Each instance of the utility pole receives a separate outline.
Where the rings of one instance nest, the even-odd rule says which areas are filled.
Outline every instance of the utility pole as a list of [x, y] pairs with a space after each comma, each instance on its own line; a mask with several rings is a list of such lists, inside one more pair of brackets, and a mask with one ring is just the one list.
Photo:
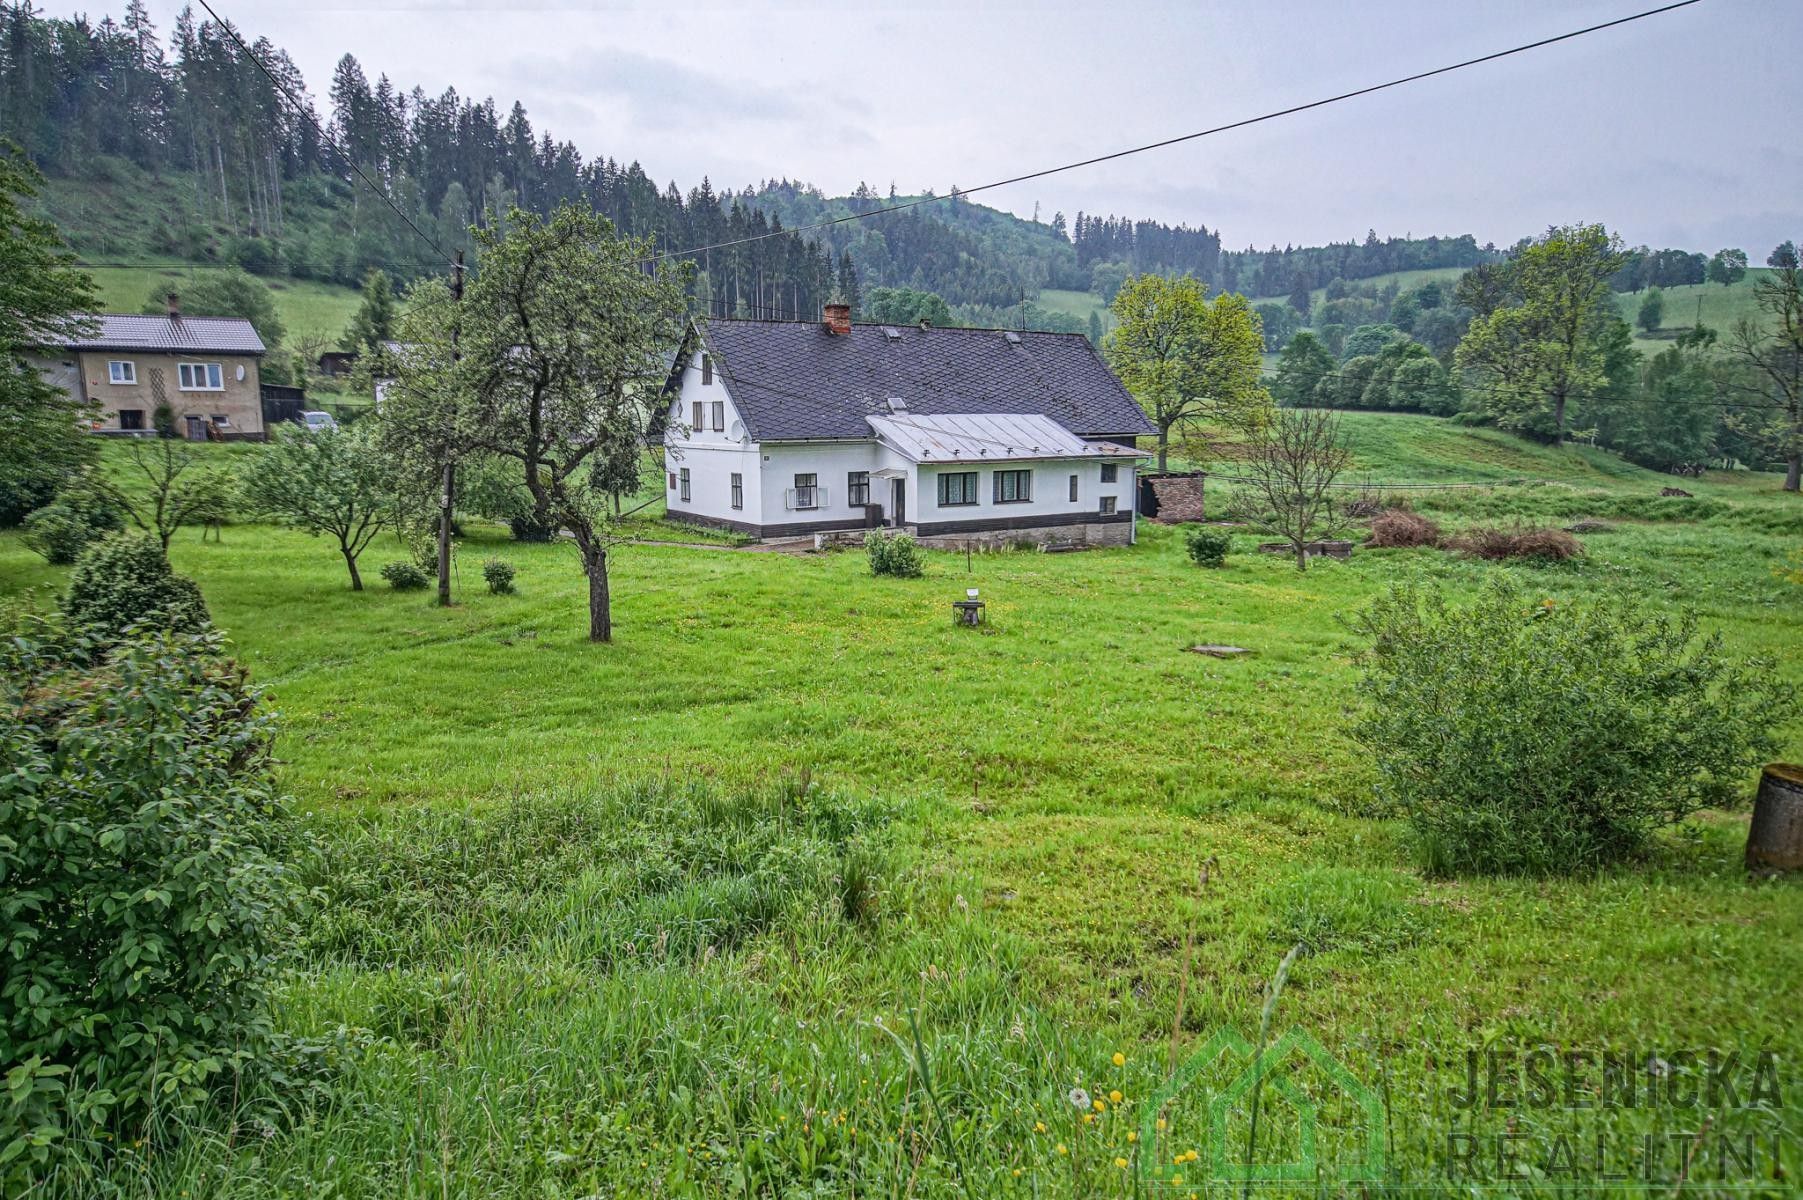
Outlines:
[[[455, 482], [455, 462], [452, 436], [447, 436], [443, 445], [444, 456], [437, 543], [437, 604], [448, 607], [452, 603], [451, 586], [451, 540], [454, 506]], [[453, 268], [452, 293], [454, 306], [451, 333], [452, 359], [455, 363], [460, 357], [458, 346], [461, 301], [463, 296], [464, 272], [464, 252], [460, 248], [456, 253]]]

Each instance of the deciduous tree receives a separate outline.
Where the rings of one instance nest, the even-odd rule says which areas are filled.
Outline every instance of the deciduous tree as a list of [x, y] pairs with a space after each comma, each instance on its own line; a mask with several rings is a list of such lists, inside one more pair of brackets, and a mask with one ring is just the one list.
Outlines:
[[594, 460], [612, 446], [643, 439], [665, 372], [665, 356], [681, 335], [685, 311], [681, 280], [674, 269], [646, 267], [654, 251], [650, 242], [620, 237], [611, 223], [584, 208], [565, 206], [546, 219], [514, 209], [502, 225], [476, 233], [482, 268], [467, 290], [462, 312], [462, 361], [452, 365], [471, 447], [514, 462], [533, 501], [536, 520], [565, 529], [576, 543], [589, 584], [589, 634], [592, 641], [612, 640], [607, 552], [617, 539], [607, 507], [592, 481]]
[[1729, 337], [1729, 349], [1746, 367], [1771, 406], [1770, 416], [1764, 423], [1771, 432], [1770, 442], [1786, 463], [1785, 491], [1797, 492], [1803, 484], [1803, 267], [1794, 251], [1784, 255], [1782, 247], [1772, 255], [1773, 270], [1754, 285], [1756, 302], [1765, 315], [1762, 321], [1744, 318], [1737, 322]]
[[361, 423], [350, 427], [315, 429], [287, 426], [252, 460], [245, 482], [245, 498], [255, 510], [315, 536], [334, 535], [348, 571], [352, 590], [363, 590], [357, 559], [372, 539], [390, 523], [391, 499], [384, 478], [373, 434]]
[[[1485, 408], [1504, 427], [1546, 434], [1556, 442], [1564, 441], [1568, 406], [1574, 397], [1599, 392], [1606, 384], [1602, 318], [1614, 316], [1609, 280], [1621, 264], [1620, 242], [1600, 225], [1575, 225], [1551, 228], [1544, 237], [1523, 247], [1508, 270], [1508, 293], [1514, 298], [1473, 321], [1455, 355], [1458, 366], [1477, 381]], [[1474, 308], [1481, 297], [1461, 284], [1461, 300]]]
[[1271, 393], [1278, 404], [1285, 407], [1306, 407], [1314, 403], [1324, 382], [1331, 387], [1336, 368], [1333, 357], [1313, 332], [1304, 330], [1294, 335], [1282, 351], [1270, 388]]
[[1117, 324], [1104, 340], [1107, 360], [1158, 430], [1157, 470], [1165, 471], [1173, 427], [1204, 422], [1245, 430], [1257, 428], [1271, 401], [1261, 382], [1263, 340], [1259, 320], [1244, 296], [1226, 293], [1209, 302], [1204, 284], [1190, 276], [1169, 279], [1154, 275], [1139, 275], [1126, 280], [1112, 305]]
[[1350, 456], [1336, 413], [1328, 409], [1279, 409], [1251, 442], [1250, 453], [1236, 465], [1243, 480], [1229, 507], [1238, 520], [1290, 542], [1298, 571], [1307, 570], [1306, 544], [1334, 526], [1336, 517], [1331, 488]]
[[1655, 287], [1647, 291], [1637, 311], [1636, 322], [1641, 329], [1650, 334], [1655, 332], [1660, 328], [1663, 317], [1664, 300], [1662, 291]]
[[48, 382], [22, 357], [26, 350], [90, 332], [93, 324], [81, 315], [98, 307], [92, 278], [77, 269], [53, 224], [30, 213], [41, 177], [11, 143], [0, 142], [0, 524], [11, 524], [50, 500], [61, 482], [76, 475], [93, 460], [97, 447], [77, 426], [92, 413]]

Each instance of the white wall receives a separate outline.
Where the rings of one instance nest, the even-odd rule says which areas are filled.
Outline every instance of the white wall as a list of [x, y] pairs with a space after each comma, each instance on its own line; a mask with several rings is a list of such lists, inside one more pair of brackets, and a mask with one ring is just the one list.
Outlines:
[[[924, 523], [1096, 513], [1102, 496], [1115, 496], [1118, 513], [1132, 512], [1136, 495], [1133, 466], [1118, 464], [1115, 483], [1101, 483], [1101, 463], [1087, 460], [1048, 460], [1027, 463], [987, 462], [919, 467], [920, 500], [909, 518]], [[977, 504], [941, 507], [938, 502], [938, 477], [941, 473], [977, 472]], [[1031, 501], [994, 503], [994, 471], [1026, 468], [1034, 473]], [[1077, 501], [1070, 501], [1069, 480], [1072, 475], [1078, 476]]]
[[[759, 469], [760, 461], [756, 444], [744, 436], [742, 421], [718, 372], [705, 384], [701, 350], [691, 353], [679, 392], [670, 405], [666, 438], [666, 505], [672, 515], [689, 514], [755, 525], [763, 522]], [[731, 473], [743, 475], [743, 507], [735, 510], [731, 504]], [[680, 472], [686, 468], [690, 475], [690, 500], [680, 500]], [[723, 430], [714, 430], [712, 406], [716, 402], [723, 404]], [[703, 428], [692, 427], [693, 403], [704, 404]]]
[[[865, 442], [771, 443], [761, 446], [764, 524], [863, 520], [864, 510], [848, 503], [848, 474], [853, 471], [873, 472], [891, 464], [892, 454], [873, 440]], [[812, 472], [824, 494], [820, 507], [810, 510], [789, 509], [789, 493], [794, 487], [795, 475]], [[890, 484], [887, 480], [870, 479], [870, 502], [884, 505], [886, 512], [890, 501]]]

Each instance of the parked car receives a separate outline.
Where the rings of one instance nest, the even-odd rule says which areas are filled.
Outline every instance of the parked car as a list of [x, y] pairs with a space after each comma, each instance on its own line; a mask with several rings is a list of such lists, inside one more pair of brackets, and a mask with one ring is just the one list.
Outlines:
[[337, 428], [337, 422], [331, 414], [321, 411], [302, 411], [300, 415], [301, 422], [308, 430], [331, 429]]

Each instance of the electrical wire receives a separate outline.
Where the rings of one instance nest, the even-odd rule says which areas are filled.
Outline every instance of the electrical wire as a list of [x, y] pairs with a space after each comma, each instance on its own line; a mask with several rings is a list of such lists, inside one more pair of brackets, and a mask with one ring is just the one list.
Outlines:
[[782, 235], [814, 231], [1020, 183], [1160, 149], [1263, 123], [1535, 50], [1694, 5], [1702, 0], [1678, 0], [1672, 3], [1492, 53], [1205, 129], [967, 188], [955, 188], [945, 196], [925, 196], [802, 226], [658, 254], [645, 262], [653, 262], [751, 243]]

